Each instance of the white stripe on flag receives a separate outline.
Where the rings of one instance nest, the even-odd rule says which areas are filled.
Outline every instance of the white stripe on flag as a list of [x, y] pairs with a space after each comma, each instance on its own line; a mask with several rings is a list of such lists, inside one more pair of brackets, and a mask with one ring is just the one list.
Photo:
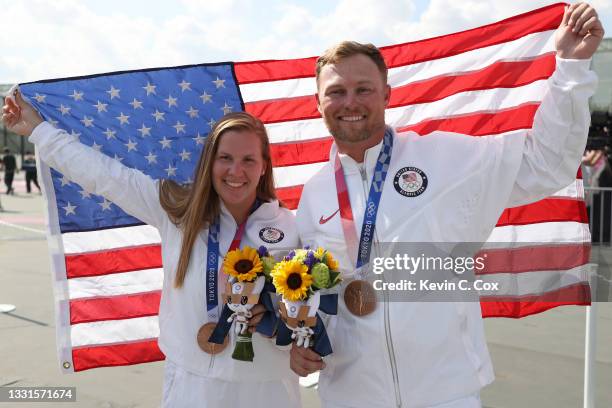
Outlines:
[[92, 345], [108, 344], [128, 342], [138, 340], [155, 338], [159, 337], [158, 316], [151, 316], [149, 317], [144, 317], [121, 320], [103, 321], [88, 323], [82, 323], [71, 326], [71, 342], [73, 347]]

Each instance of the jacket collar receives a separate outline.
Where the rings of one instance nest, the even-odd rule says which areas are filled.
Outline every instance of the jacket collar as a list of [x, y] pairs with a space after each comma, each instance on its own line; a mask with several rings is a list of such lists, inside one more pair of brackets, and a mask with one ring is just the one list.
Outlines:
[[[381, 140], [378, 144], [367, 149], [364, 156], [364, 161], [361, 163], [356, 162], [353, 158], [348, 155], [341, 153], [339, 155], [343, 170], [346, 175], [357, 173], [359, 173], [360, 166], [364, 165], [369, 175], [372, 172], [376, 165], [380, 151], [382, 147], [383, 141]], [[333, 170], [334, 167], [335, 159], [338, 149], [335, 140], [331, 147], [330, 151], [329, 160]], [[392, 128], [393, 137], [396, 136], [395, 130]]]

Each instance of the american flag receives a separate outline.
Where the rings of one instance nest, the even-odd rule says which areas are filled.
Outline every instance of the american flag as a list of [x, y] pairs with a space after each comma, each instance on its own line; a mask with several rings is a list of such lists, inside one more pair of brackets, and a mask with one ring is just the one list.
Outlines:
[[[113, 73], [20, 84], [21, 91], [49, 122], [80, 138], [81, 142], [154, 178], [168, 178], [189, 184], [205, 139], [215, 121], [227, 112], [243, 110], [258, 116], [265, 124], [270, 137], [278, 195], [289, 208], [296, 209], [303, 184], [326, 163], [332, 140], [316, 108], [314, 68], [316, 58], [208, 64]], [[155, 343], [159, 333], [157, 317], [163, 275], [158, 231], [127, 214], [106, 199], [92, 194], [41, 162], [41, 172], [48, 206], [49, 238], [55, 285], [59, 361], [65, 372], [154, 361], [165, 358]], [[399, 130], [412, 130], [424, 136], [437, 129], [478, 136], [488, 136], [531, 127], [548, 78], [555, 69], [554, 32], [562, 20], [564, 4], [556, 4], [486, 26], [441, 37], [381, 48], [389, 68], [389, 82], [393, 89], [386, 117], [387, 123]], [[483, 316], [521, 317], [564, 304], [588, 304], [590, 300], [587, 271], [590, 238], [581, 177], [551, 198], [526, 206], [505, 210], [489, 241], [494, 242], [540, 243], [519, 246], [511, 250], [492, 251], [483, 278], [501, 283], [505, 295], [483, 300]]]

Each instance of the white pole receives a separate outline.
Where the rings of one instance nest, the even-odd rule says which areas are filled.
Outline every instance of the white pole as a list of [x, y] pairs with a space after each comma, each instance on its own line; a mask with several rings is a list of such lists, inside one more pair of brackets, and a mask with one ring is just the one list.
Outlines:
[[584, 384], [584, 393], [583, 408], [595, 408], [595, 385], [596, 363], [596, 336], [597, 304], [596, 302], [592, 302], [591, 306], [586, 307], [586, 321], [585, 344], [585, 361]]

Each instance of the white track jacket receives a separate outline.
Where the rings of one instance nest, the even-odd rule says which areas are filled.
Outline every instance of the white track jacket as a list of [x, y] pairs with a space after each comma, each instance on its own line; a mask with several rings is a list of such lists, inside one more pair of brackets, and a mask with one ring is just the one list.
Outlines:
[[[570, 184], [575, 178], [585, 146], [590, 118], [588, 102], [596, 87], [596, 75], [588, 70], [590, 61], [557, 59], [557, 69], [549, 80], [547, 93], [536, 115], [532, 131], [521, 130], [491, 137], [476, 137], [438, 131], [423, 138], [412, 132], [395, 134], [391, 161], [378, 211], [375, 235], [375, 247], [378, 242], [485, 242], [504, 208], [526, 204], [546, 197]], [[327, 365], [320, 375], [319, 391], [324, 406], [351, 407], [428, 407], [472, 395], [495, 379], [484, 335], [479, 303], [438, 303], [394, 302], [378, 303], [375, 312], [364, 317], [356, 317], [349, 313], [340, 295], [338, 316], [330, 316], [328, 331], [334, 352], [324, 359]], [[337, 150], [334, 143], [330, 155], [330, 162], [305, 185], [297, 213], [298, 230], [304, 244], [323, 246], [338, 257], [343, 274], [349, 279], [354, 273], [354, 260], [349, 260], [340, 219], [334, 179], [334, 159]], [[357, 163], [348, 156], [341, 156], [358, 238], [362, 227], [364, 208], [381, 144], [367, 150], [363, 164]], [[418, 169], [427, 176], [427, 186], [419, 195], [401, 194], [411, 192], [411, 187], [399, 184], [408, 167]]]

